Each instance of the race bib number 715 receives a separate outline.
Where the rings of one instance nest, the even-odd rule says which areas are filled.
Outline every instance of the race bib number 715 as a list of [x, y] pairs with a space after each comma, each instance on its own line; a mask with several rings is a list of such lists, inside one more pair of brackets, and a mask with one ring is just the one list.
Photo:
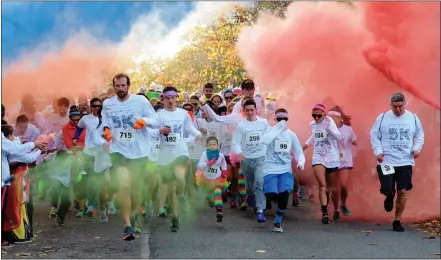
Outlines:
[[117, 137], [118, 141], [123, 141], [125, 142], [130, 141], [134, 141], [135, 139], [135, 135], [134, 131], [126, 130], [128, 131], [119, 131]]

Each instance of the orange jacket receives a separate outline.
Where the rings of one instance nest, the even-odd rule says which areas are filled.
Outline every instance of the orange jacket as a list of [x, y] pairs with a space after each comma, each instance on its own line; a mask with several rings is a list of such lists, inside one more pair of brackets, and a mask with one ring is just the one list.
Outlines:
[[[67, 149], [71, 149], [74, 145], [74, 142], [73, 144], [72, 140], [75, 134], [77, 128], [70, 122], [69, 123], [65, 125], [62, 129], [63, 139], [64, 137], [64, 143], [67, 148]], [[84, 129], [79, 138], [76, 144], [82, 148], [84, 148], [85, 144], [85, 139], [86, 129]]]

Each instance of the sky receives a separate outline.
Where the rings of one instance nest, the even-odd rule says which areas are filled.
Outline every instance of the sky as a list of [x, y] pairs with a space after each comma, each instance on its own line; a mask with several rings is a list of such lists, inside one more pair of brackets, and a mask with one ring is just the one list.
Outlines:
[[224, 2], [96, 2], [8, 2], [2, 1], [2, 69], [17, 60], [21, 55], [32, 52], [40, 46], [49, 42], [51, 47], [62, 47], [66, 40], [73, 35], [82, 31], [86, 31], [99, 41], [115, 43], [124, 49], [136, 50], [142, 53], [136, 56], [148, 56], [154, 53], [154, 55], [171, 56], [182, 48], [181, 38], [193, 27], [211, 23], [216, 16], [215, 14], [228, 4]]

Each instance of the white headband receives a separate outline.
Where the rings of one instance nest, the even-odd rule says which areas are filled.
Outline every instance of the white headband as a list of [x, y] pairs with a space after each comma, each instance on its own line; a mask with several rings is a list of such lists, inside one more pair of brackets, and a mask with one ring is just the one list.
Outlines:
[[332, 115], [336, 116], [341, 117], [341, 113], [340, 113], [336, 111], [330, 111], [327, 113], [330, 117]]
[[276, 117], [287, 118], [288, 118], [288, 113], [283, 112], [279, 112], [275, 114]]

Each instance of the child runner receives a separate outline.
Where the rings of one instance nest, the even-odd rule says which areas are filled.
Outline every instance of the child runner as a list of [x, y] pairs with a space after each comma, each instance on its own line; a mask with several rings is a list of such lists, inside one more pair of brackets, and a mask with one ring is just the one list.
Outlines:
[[296, 135], [290, 130], [286, 128], [286, 123], [288, 120], [288, 114], [287, 110], [280, 108], [275, 111], [275, 119], [278, 123], [264, 134], [263, 142], [268, 145], [264, 166], [264, 171], [265, 175], [264, 180], [264, 189], [267, 199], [272, 200], [276, 199], [278, 203], [278, 208], [273, 226], [273, 232], [283, 232], [281, 225], [282, 219], [288, 205], [289, 195], [293, 190], [294, 180], [291, 162], [292, 161], [291, 152], [293, 152], [297, 163], [297, 169], [301, 171], [304, 169], [305, 157], [300, 143]]
[[226, 179], [227, 175], [226, 171], [227, 167], [224, 155], [219, 151], [219, 140], [214, 136], [209, 136], [206, 142], [208, 149], [204, 151], [198, 163], [198, 169], [202, 172], [197, 175], [198, 180], [197, 183], [203, 186], [210, 195], [206, 198], [211, 201], [212, 201], [214, 197], [214, 205], [216, 209], [217, 214], [216, 215], [217, 222], [222, 222], [223, 218], [222, 207], [223, 209], [222, 191], [226, 188], [228, 184]]

